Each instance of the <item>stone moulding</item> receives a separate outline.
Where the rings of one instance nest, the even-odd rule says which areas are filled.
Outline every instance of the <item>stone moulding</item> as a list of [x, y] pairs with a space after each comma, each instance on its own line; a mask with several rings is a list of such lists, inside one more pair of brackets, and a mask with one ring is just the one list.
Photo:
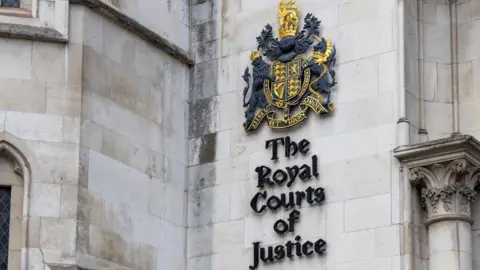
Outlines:
[[69, 41], [61, 33], [51, 28], [34, 26], [14, 24], [0, 23], [0, 37], [23, 39], [38, 41], [53, 42], [66, 43]]
[[99, 0], [70, 0], [70, 4], [80, 4], [88, 7], [104, 16], [120, 26], [133, 32], [139, 36], [167, 53], [182, 62], [190, 66], [194, 66], [195, 62], [189, 53], [166, 39], [162, 37], [128, 16]]
[[479, 182], [480, 174], [480, 142], [473, 137], [468, 135], [456, 135], [448, 138], [413, 145], [397, 147], [394, 151], [394, 156], [401, 162], [402, 166], [407, 173], [408, 180], [414, 185], [420, 188], [421, 192], [421, 206], [428, 214], [426, 225], [443, 220], [462, 220], [472, 223], [471, 206], [475, 199], [477, 194], [475, 190]]

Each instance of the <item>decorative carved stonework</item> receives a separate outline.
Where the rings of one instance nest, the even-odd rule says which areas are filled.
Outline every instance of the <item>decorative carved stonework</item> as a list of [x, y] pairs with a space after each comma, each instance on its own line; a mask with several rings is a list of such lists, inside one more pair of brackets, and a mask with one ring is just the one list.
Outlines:
[[421, 205], [428, 213], [427, 225], [442, 220], [461, 220], [472, 222], [471, 213], [471, 205], [475, 200], [477, 193], [475, 189], [479, 181], [480, 175], [480, 144], [475, 138], [465, 135], [461, 135], [445, 139], [409, 146], [403, 146], [395, 149], [395, 155], [401, 162], [403, 167], [408, 174], [408, 179], [414, 185], [420, 188], [421, 192]]
[[474, 188], [478, 180], [478, 168], [465, 159], [459, 159], [453, 161], [442, 163], [436, 163], [430, 166], [414, 167], [409, 169], [409, 180], [416, 185], [421, 186], [421, 200], [422, 208], [428, 212], [428, 223], [441, 219], [459, 219], [471, 222], [471, 205], [475, 199], [476, 195]]

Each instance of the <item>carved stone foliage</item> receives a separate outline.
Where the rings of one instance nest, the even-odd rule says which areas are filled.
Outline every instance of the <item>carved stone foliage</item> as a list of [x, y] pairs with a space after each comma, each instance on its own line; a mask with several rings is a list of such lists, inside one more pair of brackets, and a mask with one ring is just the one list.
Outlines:
[[475, 199], [477, 194], [474, 189], [477, 184], [480, 173], [479, 168], [470, 163], [465, 159], [457, 159], [457, 160], [441, 163], [437, 163], [428, 166], [416, 167], [411, 168], [409, 172], [409, 180], [413, 183], [422, 187], [421, 192], [421, 206], [428, 212], [428, 223], [444, 219], [459, 219], [471, 222], [471, 206]]

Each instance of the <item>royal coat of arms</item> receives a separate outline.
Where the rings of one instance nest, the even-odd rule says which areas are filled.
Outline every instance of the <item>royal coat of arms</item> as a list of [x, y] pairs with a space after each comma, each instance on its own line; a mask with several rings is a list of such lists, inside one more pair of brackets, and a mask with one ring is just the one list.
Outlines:
[[[305, 120], [310, 109], [319, 115], [330, 113], [333, 109], [333, 103], [330, 99], [331, 90], [336, 84], [334, 67], [336, 50], [329, 38], [319, 37], [320, 31], [320, 21], [313, 15], [309, 13], [304, 20], [303, 30], [298, 31], [300, 10], [294, 0], [281, 0], [279, 7], [279, 39], [274, 37], [272, 31], [272, 26], [268, 23], [257, 38], [258, 48], [252, 52], [250, 57], [253, 68], [253, 80], [250, 85], [251, 74], [247, 66], [243, 78], [248, 85], [244, 90], [244, 98], [243, 105], [246, 109], [244, 127], [247, 132], [256, 130], [266, 117], [268, 120], [268, 125], [272, 128], [285, 128], [293, 126]], [[304, 54], [312, 47], [312, 53], [308, 58], [304, 58]], [[251, 92], [247, 102], [246, 100], [251, 84]], [[278, 117], [280, 112], [283, 116]]]

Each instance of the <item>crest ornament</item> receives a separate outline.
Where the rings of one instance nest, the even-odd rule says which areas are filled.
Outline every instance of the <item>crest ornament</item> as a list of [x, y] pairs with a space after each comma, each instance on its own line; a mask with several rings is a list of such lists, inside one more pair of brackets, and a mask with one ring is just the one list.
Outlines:
[[[273, 27], [268, 23], [257, 38], [258, 48], [251, 53], [250, 59], [253, 67], [252, 76], [248, 66], [245, 70], [243, 78], [247, 84], [244, 90], [243, 106], [246, 107], [244, 129], [248, 132], [255, 131], [266, 118], [271, 128], [288, 128], [305, 120], [310, 109], [319, 115], [331, 113], [334, 106], [330, 99], [331, 89], [337, 84], [333, 68], [336, 60], [336, 49], [329, 38], [319, 37], [320, 31], [320, 21], [310, 13], [305, 16], [303, 29], [298, 31], [300, 24], [300, 9], [294, 0], [282, 0], [279, 5], [278, 15], [280, 24], [278, 30], [280, 39], [273, 37]], [[305, 58], [305, 54], [312, 46], [312, 52], [309, 57]], [[246, 101], [249, 89], [251, 93]], [[279, 117], [279, 113], [284, 115]]]

